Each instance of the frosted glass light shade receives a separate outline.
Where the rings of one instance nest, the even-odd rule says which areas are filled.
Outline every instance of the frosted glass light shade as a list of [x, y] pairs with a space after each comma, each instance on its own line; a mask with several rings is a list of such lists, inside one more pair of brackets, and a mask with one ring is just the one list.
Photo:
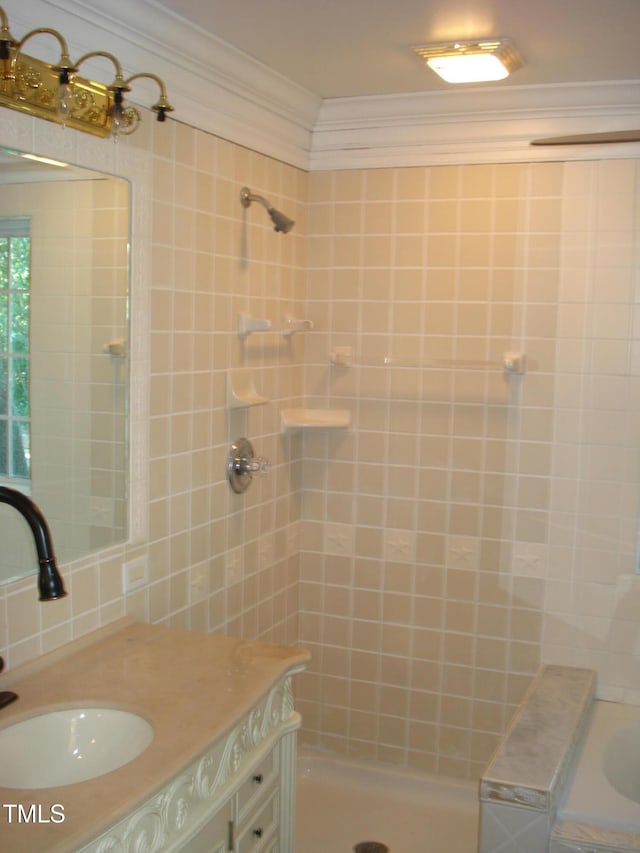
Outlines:
[[418, 46], [413, 49], [426, 65], [448, 83], [486, 82], [504, 79], [511, 73], [522, 66], [522, 61], [511, 42], [507, 39], [481, 41], [462, 41], [451, 43]]

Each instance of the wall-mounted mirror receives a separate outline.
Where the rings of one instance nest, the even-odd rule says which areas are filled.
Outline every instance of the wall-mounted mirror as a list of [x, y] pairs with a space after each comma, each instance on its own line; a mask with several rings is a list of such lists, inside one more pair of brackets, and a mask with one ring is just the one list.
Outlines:
[[[128, 512], [127, 441], [128, 436], [130, 188], [126, 180], [0, 148], [0, 426], [0, 484], [25, 490], [42, 510], [51, 528], [58, 562], [66, 562], [126, 540]], [[32, 572], [37, 569], [32, 537], [15, 510], [0, 504], [0, 584]]]

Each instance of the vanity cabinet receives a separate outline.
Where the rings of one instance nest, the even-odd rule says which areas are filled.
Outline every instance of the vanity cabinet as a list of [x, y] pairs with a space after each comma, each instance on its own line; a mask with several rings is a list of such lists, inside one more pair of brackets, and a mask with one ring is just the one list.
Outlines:
[[167, 784], [160, 792], [131, 813], [128, 817], [84, 847], [81, 853], [103, 853], [114, 850], [139, 850], [161, 853], [293, 853], [294, 835], [295, 760], [297, 732], [301, 719], [293, 707], [291, 680], [296, 668], [279, 681], [240, 721], [225, 737], [213, 745], [184, 772]]
[[263, 756], [259, 755], [249, 762], [244, 772], [236, 782], [235, 791], [219, 806], [201, 829], [191, 838], [182, 842], [179, 848], [182, 853], [293, 853], [293, 821], [295, 741], [295, 734], [287, 733]]
[[253, 853], [278, 846], [281, 822], [280, 817], [281, 800], [287, 801], [294, 794], [282, 788], [280, 773], [280, 751], [277, 747], [252, 771], [236, 796], [236, 807], [234, 811], [233, 834], [234, 845], [232, 849], [244, 853]]
[[[126, 853], [293, 853], [293, 805], [295, 786], [295, 747], [300, 718], [293, 705], [293, 679], [309, 662], [309, 651], [296, 647], [146, 624], [127, 619], [78, 640], [27, 667], [0, 675], [0, 689], [13, 689], [20, 698], [2, 711], [1, 726], [57, 708], [105, 707], [127, 710], [144, 718], [153, 729], [153, 739], [137, 757], [111, 771], [79, 783], [42, 790], [42, 802], [64, 804], [64, 823], [19, 823], [0, 820], [0, 849], [20, 853]], [[25, 803], [25, 790], [0, 787], [0, 803]]]
[[232, 825], [232, 807], [231, 802], [227, 802], [205, 825], [192, 839], [183, 845], [183, 853], [221, 853], [228, 853], [229, 849], [230, 829]]

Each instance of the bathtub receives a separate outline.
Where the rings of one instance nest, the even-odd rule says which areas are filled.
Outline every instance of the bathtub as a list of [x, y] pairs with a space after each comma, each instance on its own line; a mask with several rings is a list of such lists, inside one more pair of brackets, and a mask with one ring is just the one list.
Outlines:
[[640, 833], [640, 708], [596, 699], [593, 703], [591, 717], [566, 783], [557, 814], [559, 820], [633, 834]]

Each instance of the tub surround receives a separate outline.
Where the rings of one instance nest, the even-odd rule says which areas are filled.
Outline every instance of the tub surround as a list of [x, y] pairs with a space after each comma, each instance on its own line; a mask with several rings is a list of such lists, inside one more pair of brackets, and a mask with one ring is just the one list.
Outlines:
[[[550, 848], [551, 853], [588, 853], [592, 851], [611, 851], [617, 853], [640, 850], [640, 805], [617, 790], [607, 777], [607, 746], [615, 736], [623, 734], [629, 729], [636, 730], [640, 720], [640, 708], [619, 703], [596, 701], [593, 706], [588, 729], [577, 754], [558, 811], [558, 819], [553, 829]], [[628, 772], [628, 789], [634, 790], [636, 785], [633, 739], [622, 747], [624, 754], [609, 758], [623, 777]]]
[[[522, 849], [523, 839], [527, 839], [526, 848], [529, 853], [542, 853], [548, 850], [549, 838], [562, 788], [580, 737], [586, 724], [595, 692], [596, 676], [593, 670], [549, 665], [541, 668], [524, 697], [480, 781], [481, 821], [479, 852], [484, 853], [498, 849], [508, 853]], [[509, 846], [509, 838], [513, 838], [513, 846]]]
[[591, 825], [574, 821], [559, 821], [553, 831], [549, 848], [549, 853], [637, 853], [640, 849], [640, 834]]
[[591, 670], [557, 666], [543, 666], [525, 695], [480, 783], [481, 800], [510, 802], [545, 810], [554, 806], [559, 782], [565, 773], [576, 742], [583, 727], [595, 690], [595, 673]]
[[[198, 809], [191, 786], [189, 793], [167, 789], [179, 775], [184, 788], [185, 780], [198, 774], [199, 786], [207, 795], [216, 795], [216, 787], [225, 786], [225, 796], [233, 787], [233, 778], [252, 747], [265, 745], [271, 748], [281, 734], [298, 727], [300, 719], [293, 709], [290, 677], [303, 669], [310, 656], [304, 649], [121, 620], [105, 632], [97, 632], [0, 678], [0, 689], [13, 689], [19, 694], [19, 700], [0, 712], [0, 726], [6, 726], [31, 716], [65, 707], [104, 706], [136, 712], [152, 723], [155, 735], [149, 747], [136, 760], [98, 778], [74, 785], [35, 790], [0, 788], [0, 803], [40, 804], [43, 815], [49, 815], [51, 804], [63, 804], [65, 819], [60, 823], [8, 823], [6, 808], [0, 815], [0, 847], [15, 852], [79, 850], [120, 822], [122, 832], [130, 837], [135, 827], [126, 820], [138, 808], [138, 824], [147, 823], [144, 833], [160, 816], [178, 827], [181, 808]], [[171, 817], [171, 805], [178, 811]]]

